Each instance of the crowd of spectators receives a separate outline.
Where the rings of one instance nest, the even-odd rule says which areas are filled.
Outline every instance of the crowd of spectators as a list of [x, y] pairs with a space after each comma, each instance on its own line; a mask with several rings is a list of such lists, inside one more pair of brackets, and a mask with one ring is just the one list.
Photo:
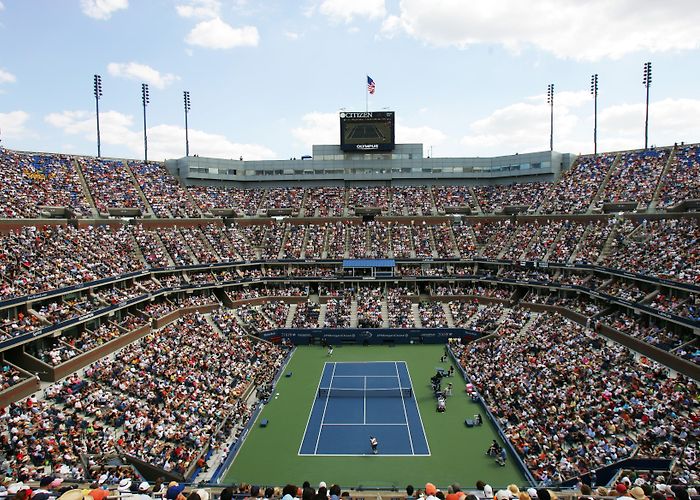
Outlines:
[[142, 268], [142, 265], [135, 256], [132, 241], [126, 229], [122, 227], [114, 230], [103, 226], [89, 226], [83, 229], [77, 229], [71, 226], [50, 226], [44, 227], [26, 226], [19, 229], [0, 236], [0, 275], [4, 278], [0, 283], [0, 300], [80, 284], [99, 279], [123, 274]]
[[468, 317], [461, 317], [460, 322], [462, 327], [468, 328], [487, 333], [492, 332], [496, 330], [502, 317], [509, 309], [501, 303], [482, 304]]
[[684, 343], [683, 339], [674, 333], [659, 326], [650, 323], [646, 323], [622, 311], [616, 311], [602, 319], [603, 323], [621, 332], [638, 338], [649, 344], [653, 345], [667, 351], [671, 351]]
[[449, 208], [467, 208], [471, 211], [477, 211], [478, 204], [471, 191], [470, 187], [466, 186], [434, 186], [432, 189], [433, 199], [438, 213], [446, 213]]
[[574, 262], [585, 264], [597, 264], [602, 257], [602, 253], [611, 235], [615, 229], [615, 221], [611, 219], [595, 222], [588, 225], [575, 255]]
[[592, 331], [561, 316], [555, 314], [538, 317], [526, 332], [502, 332], [498, 336], [454, 347], [463, 367], [504, 430], [507, 437], [538, 481], [557, 481], [573, 477], [630, 456], [635, 452], [640, 456], [681, 456], [689, 445], [697, 448], [697, 408], [690, 403], [698, 397], [698, 385], [680, 375], [671, 378], [659, 365], [638, 362], [626, 348], [613, 343], [606, 343]]
[[15, 385], [21, 381], [27, 378], [26, 375], [22, 374], [18, 369], [6, 363], [2, 363], [0, 366], [0, 392], [5, 390]]
[[355, 187], [350, 187], [347, 192], [347, 203], [349, 208], [377, 208], [384, 212], [388, 211], [389, 199], [389, 188], [383, 187], [365, 187], [361, 188]]
[[[0, 169], [10, 188], [3, 195], [2, 202], [7, 217], [36, 217], [42, 206], [68, 207], [81, 218], [91, 216], [90, 204], [81, 184], [79, 172], [83, 174], [98, 213], [107, 214], [109, 208], [136, 208], [143, 214], [148, 213], [147, 202], [156, 217], [193, 218], [214, 214], [215, 209], [233, 210], [237, 216], [257, 216], [260, 209], [287, 209], [294, 217], [303, 209], [306, 216], [337, 217], [344, 215], [346, 208], [378, 208], [384, 215], [425, 216], [467, 206], [472, 212], [495, 213], [508, 206], [526, 206], [530, 212], [553, 213], [585, 213], [617, 158], [617, 163], [598, 200], [598, 206], [606, 202], [629, 201], [647, 205], [651, 201], [670, 153], [670, 149], [654, 149], [621, 154], [613, 153], [582, 157], [554, 183], [537, 182], [479, 186], [351, 187], [245, 189], [213, 186], [184, 186], [159, 162], [124, 161], [50, 154], [26, 153], [0, 149]], [[659, 206], [664, 208], [685, 200], [698, 198], [698, 146], [680, 146], [676, 150], [668, 172], [661, 184]]]
[[573, 223], [567, 220], [563, 224], [563, 229], [559, 237], [550, 248], [547, 261], [557, 263], [568, 263], [577, 249], [586, 230], [587, 226], [583, 224]]
[[573, 297], [559, 297], [556, 293], [544, 294], [530, 292], [523, 298], [523, 302], [527, 302], [532, 303], [563, 307], [579, 313], [585, 316], [590, 317], [600, 314], [602, 310], [597, 304], [589, 300], [587, 296], [580, 295]]
[[319, 328], [320, 307], [318, 303], [308, 301], [297, 304], [295, 314], [292, 321], [292, 327], [297, 328]]
[[[511, 236], [498, 256], [498, 258], [508, 260], [521, 260], [522, 255], [530, 245], [539, 229], [538, 223], [526, 222], [516, 226], [513, 231]], [[535, 245], [535, 252], [538, 247]]]
[[281, 328], [285, 326], [289, 311], [289, 304], [279, 301], [269, 301], [259, 305], [253, 305], [243, 304], [236, 307], [235, 313], [241, 321], [243, 326], [253, 329], [253, 332], [261, 332], [277, 328]]
[[612, 153], [607, 153], [594, 156], [581, 156], [570, 169], [563, 173], [560, 179], [552, 185], [543, 199], [540, 209], [541, 213], [549, 214], [554, 213], [585, 213], [593, 200], [615, 159], [618, 154]]
[[471, 319], [476, 313], [480, 307], [478, 301], [474, 299], [470, 301], [464, 300], [449, 300], [448, 305], [453, 321], [454, 327], [462, 328], [466, 328]]
[[428, 258], [433, 257], [432, 245], [432, 233], [429, 225], [424, 222], [420, 224], [412, 225], [410, 229], [412, 237], [412, 244], [416, 259], [417, 258]]
[[627, 153], [621, 156], [618, 164], [614, 169], [596, 205], [601, 206], [605, 203], [632, 202], [645, 207], [651, 202], [659, 180], [669, 156], [669, 150], [665, 149], [649, 150]]
[[156, 217], [193, 218], [201, 217], [201, 213], [185, 188], [181, 186], [178, 180], [168, 172], [163, 164], [155, 162], [130, 161], [128, 165], [135, 177], [152, 210]]
[[368, 225], [368, 250], [367, 255], [371, 258], [380, 258], [388, 256], [391, 254], [391, 249], [390, 225], [373, 223]]
[[323, 328], [349, 328], [351, 325], [352, 295], [353, 289], [343, 289], [321, 290], [322, 287], [319, 287], [319, 295], [327, 297], [325, 301], [326, 310], [323, 319]]
[[632, 302], [637, 302], [644, 298], [649, 292], [642, 289], [637, 283], [620, 280], [612, 280], [604, 286], [597, 287], [597, 291]]
[[383, 293], [381, 287], [359, 287], [354, 294], [354, 299], [357, 304], [357, 326], [360, 328], [378, 328], [383, 327], [382, 304]]
[[337, 187], [321, 187], [319, 188], [310, 188], [306, 190], [306, 194], [303, 206], [305, 216], [331, 217], [338, 217], [344, 215], [346, 195], [345, 189]]
[[456, 251], [462, 259], [469, 259], [475, 257], [477, 252], [477, 245], [476, 238], [472, 225], [460, 222], [457, 222], [452, 225], [452, 232], [453, 232]]
[[[346, 257], [395, 258], [453, 258], [461, 253], [462, 258], [477, 257], [511, 260], [546, 260], [564, 263], [597, 263], [610, 267], [695, 284], [699, 278], [697, 239], [700, 234], [697, 219], [683, 218], [635, 222], [629, 220], [592, 222], [585, 225], [566, 221], [512, 223], [511, 219], [477, 224], [386, 224], [375, 221], [360, 225], [337, 222], [321, 226], [281, 224], [224, 226], [216, 224], [186, 227], [163, 227], [147, 229], [139, 225], [74, 227], [70, 226], [27, 226], [0, 236], [0, 264], [4, 279], [0, 281], [0, 299], [50, 290], [151, 267], [181, 266], [257, 259], [276, 260], [279, 256], [292, 259], [311, 258], [341, 259]], [[429, 271], [421, 270], [422, 275], [445, 275], [453, 272], [436, 264]]]
[[700, 148], [696, 145], [694, 146], [680, 146], [675, 152], [668, 171], [662, 180], [662, 184], [659, 196], [658, 207], [663, 208], [667, 208], [686, 200], [700, 199]]
[[86, 329], [74, 336], [68, 335], [63, 335], [40, 347], [35, 345], [33, 354], [38, 358], [52, 366], [56, 366], [69, 360], [81, 354], [89, 351], [121, 336], [125, 333], [147, 323], [142, 317], [131, 315], [124, 320], [129, 320], [129, 327], [125, 328], [110, 322], [104, 322], [93, 330]]
[[294, 225], [288, 224], [287, 233], [282, 248], [281, 258], [286, 259], [301, 259], [306, 233], [306, 227], [301, 225]]
[[411, 328], [416, 327], [416, 320], [413, 311], [413, 306], [414, 302], [408, 296], [415, 295], [406, 288], [400, 287], [393, 287], [387, 289], [386, 293], [388, 306], [389, 326], [393, 328]]
[[116, 160], [108, 160], [85, 157], [81, 157], [76, 159], [78, 165], [83, 174], [95, 205], [100, 214], [108, 214], [110, 208], [124, 208], [137, 209], [144, 215], [148, 212], [138, 186], [130, 171], [124, 162]]
[[442, 302], [434, 301], [421, 301], [418, 305], [418, 312], [421, 326], [424, 328], [445, 328], [449, 326], [447, 318], [444, 311]]
[[368, 241], [367, 226], [363, 224], [364, 225], [348, 225], [347, 230], [347, 253], [349, 258], [360, 258], [368, 256], [367, 245], [368, 247]]
[[265, 194], [264, 190], [260, 189], [243, 189], [227, 187], [211, 186], [188, 186], [187, 190], [202, 212], [206, 214], [211, 214], [214, 209], [234, 210], [234, 215], [241, 216], [255, 216], [264, 198]]
[[395, 187], [391, 188], [391, 197], [389, 211], [390, 215], [403, 215], [412, 216], [421, 215], [425, 216], [432, 215], [433, 211], [433, 204], [430, 189], [424, 186], [416, 187]]
[[[64, 406], [81, 413], [104, 426], [100, 441], [106, 452], [113, 446], [167, 470], [184, 473], [207, 445], [212, 435], [226, 418], [236, 409], [238, 399], [249, 384], [267, 382], [280, 365], [284, 356], [285, 349], [228, 332], [218, 333], [201, 315], [191, 314], [178, 320], [162, 330], [154, 332], [119, 351], [114, 359], [103, 359], [87, 368], [84, 377], [74, 376], [47, 389], [47, 397]], [[183, 373], [173, 359], [187, 360], [188, 371]]]
[[0, 319], [0, 341], [4, 341], [28, 333], [41, 327], [43, 323], [41, 319], [36, 315], [22, 311], [18, 311], [15, 315], [10, 311], [2, 311], [8, 315]]
[[327, 224], [326, 253], [326, 257], [329, 259], [342, 259], [345, 257], [346, 249], [346, 225], [338, 221], [338, 222]]
[[66, 207], [78, 216], [85, 217], [91, 215], [91, 209], [82, 187], [72, 158], [58, 154], [40, 154], [15, 152], [0, 147], [0, 177], [3, 181], [0, 191], [0, 218], [31, 218], [40, 217], [44, 207]]
[[323, 257], [325, 249], [327, 225], [323, 225], [309, 224], [306, 228], [306, 240], [305, 245], [300, 252], [304, 251], [304, 258], [313, 259], [319, 259]]
[[551, 183], [539, 182], [533, 182], [529, 183], [519, 183], [478, 186], [474, 186], [473, 189], [483, 213], [492, 213], [499, 212], [506, 207], [511, 206], [526, 206], [529, 212], [534, 212], [540, 204], [545, 198], [545, 194], [551, 186]]
[[603, 260], [603, 265], [636, 273], [683, 282], [696, 284], [700, 283], [700, 224], [698, 219], [689, 218], [685, 219], [663, 219], [651, 221], [644, 220], [639, 223], [625, 222], [617, 232], [609, 253]]
[[390, 247], [394, 258], [410, 258], [415, 256], [411, 239], [411, 232], [409, 227], [405, 225], [395, 225], [391, 227], [391, 234]]
[[283, 242], [286, 225], [280, 223], [268, 226], [260, 242], [261, 250], [261, 258], [264, 260], [274, 260], [278, 259]]

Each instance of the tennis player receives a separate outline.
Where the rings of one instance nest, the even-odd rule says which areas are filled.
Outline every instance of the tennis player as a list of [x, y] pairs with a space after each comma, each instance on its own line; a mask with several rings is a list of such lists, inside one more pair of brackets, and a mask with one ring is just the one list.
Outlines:
[[372, 451], [373, 454], [377, 454], [378, 452], [378, 441], [376, 437], [372, 436], [370, 436], [370, 444]]

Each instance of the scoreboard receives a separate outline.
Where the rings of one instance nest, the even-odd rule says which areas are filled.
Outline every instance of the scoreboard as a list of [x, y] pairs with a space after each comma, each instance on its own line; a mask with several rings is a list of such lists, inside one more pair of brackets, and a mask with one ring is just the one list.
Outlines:
[[395, 113], [390, 111], [380, 112], [340, 112], [340, 146], [342, 151], [349, 152], [391, 151], [395, 149]]

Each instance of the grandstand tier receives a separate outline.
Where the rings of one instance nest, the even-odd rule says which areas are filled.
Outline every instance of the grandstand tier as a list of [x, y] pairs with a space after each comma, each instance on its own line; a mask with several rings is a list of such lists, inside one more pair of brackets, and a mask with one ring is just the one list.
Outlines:
[[[631, 458], [674, 458], [672, 474], [699, 483], [698, 446], [700, 355], [700, 230], [697, 146], [680, 146], [579, 157], [555, 179], [504, 177], [506, 184], [446, 177], [413, 186], [384, 184], [284, 187], [275, 184], [254, 188], [171, 176], [165, 164], [0, 150], [0, 170], [3, 174], [0, 231], [0, 417], [6, 425], [2, 443], [8, 470], [16, 478], [39, 479], [47, 472], [72, 480], [140, 478], [144, 467], [177, 481], [192, 480], [226, 462], [245, 437], [295, 344], [327, 342], [341, 328], [352, 343], [445, 342], [524, 471], [534, 484], [561, 484]], [[345, 267], [344, 259], [383, 260], [384, 269]]]

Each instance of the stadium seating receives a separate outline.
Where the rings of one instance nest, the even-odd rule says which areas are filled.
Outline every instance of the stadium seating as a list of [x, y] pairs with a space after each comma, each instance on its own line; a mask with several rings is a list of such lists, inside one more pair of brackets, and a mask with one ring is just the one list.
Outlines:
[[[162, 164], [0, 150], [0, 209], [0, 309], [0, 352], [19, 347], [25, 357], [50, 371], [74, 364], [87, 369], [50, 386], [40, 398], [21, 399], [0, 412], [9, 429], [23, 429], [2, 444], [11, 472], [36, 480], [48, 462], [60, 477], [79, 479], [108, 469], [101, 457], [121, 451], [169, 471], [186, 475], [197, 466], [201, 452], [236, 437], [254, 411], [240, 397], [254, 379], [257, 386], [269, 384], [289, 349], [247, 336], [280, 328], [464, 328], [490, 337], [481, 341], [451, 347], [528, 469], [545, 484], [569, 479], [627, 456], [678, 456], [678, 468], [698, 475], [697, 384], [686, 377], [670, 378], [660, 365], [604, 338], [596, 332], [606, 328], [679, 361], [700, 365], [700, 342], [693, 330], [700, 318], [700, 228], [697, 214], [676, 214], [669, 210], [700, 197], [698, 146], [582, 156], [556, 182], [463, 186], [277, 187], [250, 189], [182, 185]], [[341, 259], [397, 259], [393, 277], [359, 284], [349, 278]], [[0, 393], [23, 383], [31, 374], [12, 358], [2, 358]], [[129, 338], [112, 357], [78, 363], [106, 346]], [[66, 208], [65, 220], [50, 220], [50, 207]], [[126, 209], [136, 220], [105, 218]], [[233, 418], [223, 437], [218, 431], [227, 415]], [[80, 454], [96, 456], [86, 472]], [[189, 376], [177, 374], [177, 363], [188, 363]], [[607, 214], [609, 204], [624, 213]], [[65, 427], [66, 418], [81, 432]], [[283, 222], [268, 217], [283, 213]]]

